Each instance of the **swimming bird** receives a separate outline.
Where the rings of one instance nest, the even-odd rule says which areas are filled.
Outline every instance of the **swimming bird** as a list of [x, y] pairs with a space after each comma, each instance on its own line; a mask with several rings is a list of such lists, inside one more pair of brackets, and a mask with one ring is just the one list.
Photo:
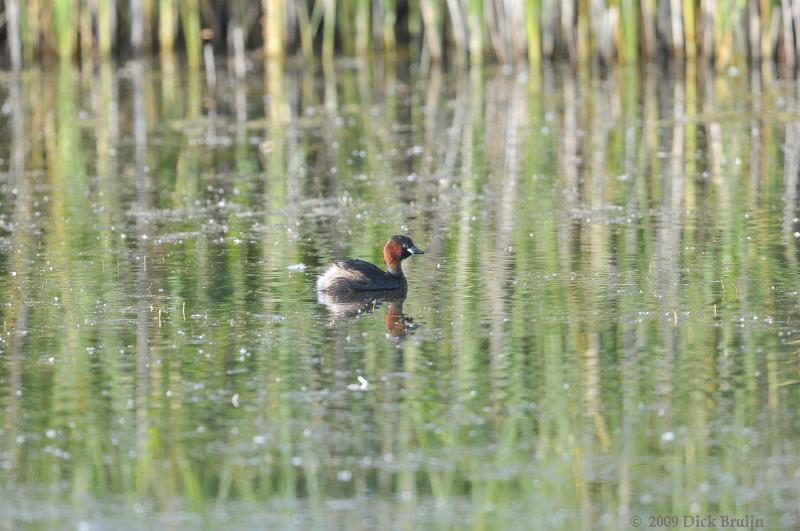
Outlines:
[[394, 290], [403, 291], [407, 290], [407, 282], [401, 267], [401, 261], [415, 254], [424, 254], [423, 250], [419, 249], [407, 235], [393, 235], [383, 248], [383, 255], [387, 270], [384, 271], [377, 266], [368, 262], [356, 259], [350, 260], [336, 260], [326, 272], [318, 278], [317, 287], [319, 291], [334, 294], [343, 294], [355, 292], [386, 291]]

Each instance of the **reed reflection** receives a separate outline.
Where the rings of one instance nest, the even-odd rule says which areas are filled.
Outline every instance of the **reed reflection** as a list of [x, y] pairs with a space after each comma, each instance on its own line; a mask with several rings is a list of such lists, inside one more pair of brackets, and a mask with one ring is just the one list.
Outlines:
[[[318, 73], [266, 63], [262, 74], [226, 82], [221, 71], [214, 89], [165, 60], [160, 72], [138, 62], [118, 72], [108, 64], [83, 81], [70, 71], [38, 72], [0, 85], [13, 110], [1, 135], [0, 266], [3, 330], [0, 346], [0, 468], [0, 512], [12, 528], [25, 517], [15, 499], [58, 508], [69, 522], [91, 521], [83, 500], [103, 514], [130, 516], [117, 500], [145, 509], [136, 517], [151, 527], [180, 514], [215, 527], [246, 527], [255, 520], [310, 527], [338, 519], [342, 527], [402, 521], [418, 526], [584, 528], [625, 528], [631, 514], [688, 510], [764, 513], [773, 527], [791, 527], [800, 455], [796, 448], [798, 298], [797, 243], [798, 94], [770, 78], [723, 78], [701, 68], [678, 80], [658, 71], [610, 71], [604, 79], [552, 68], [528, 79], [492, 71], [432, 69], [425, 78], [391, 60], [372, 66], [331, 63]], [[374, 241], [401, 228], [424, 242], [429, 258], [408, 265], [412, 295], [316, 300], [311, 274], [334, 256], [358, 256], [380, 264]], [[191, 86], [186, 100], [179, 93], [185, 79]], [[286, 507], [306, 519], [290, 522]], [[222, 515], [214, 507], [242, 507]]]

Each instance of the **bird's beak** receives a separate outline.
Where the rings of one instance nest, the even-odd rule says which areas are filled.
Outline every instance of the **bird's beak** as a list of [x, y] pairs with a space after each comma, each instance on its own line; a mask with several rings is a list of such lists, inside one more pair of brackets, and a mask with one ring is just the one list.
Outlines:
[[425, 252], [415, 246], [410, 246], [409, 245], [408, 250], [412, 255], [419, 254], [425, 254]]

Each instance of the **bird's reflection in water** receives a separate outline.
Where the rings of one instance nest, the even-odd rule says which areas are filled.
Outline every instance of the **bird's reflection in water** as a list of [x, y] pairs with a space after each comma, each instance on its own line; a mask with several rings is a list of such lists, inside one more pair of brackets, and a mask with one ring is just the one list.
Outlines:
[[402, 337], [411, 332], [416, 328], [412, 318], [403, 313], [403, 306], [406, 295], [406, 290], [395, 290], [391, 291], [355, 292], [344, 294], [334, 294], [322, 291], [318, 292], [318, 301], [326, 306], [334, 318], [351, 318], [374, 312], [383, 305], [387, 306], [385, 321], [386, 330], [392, 337]]

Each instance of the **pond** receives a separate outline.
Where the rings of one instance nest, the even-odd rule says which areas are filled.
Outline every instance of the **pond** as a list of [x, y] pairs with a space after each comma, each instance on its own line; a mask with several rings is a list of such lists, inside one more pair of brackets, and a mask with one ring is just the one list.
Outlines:
[[[100, 65], [94, 72], [65, 66], [0, 77], [0, 291], [3, 303], [0, 354], [0, 528], [161, 529], [207, 528], [342, 529], [627, 529], [658, 516], [754, 517], [770, 530], [800, 526], [800, 211], [800, 86], [768, 75], [705, 71], [613, 70], [602, 77], [550, 66], [537, 76], [490, 68], [465, 72], [415, 68], [401, 61], [363, 65], [345, 60], [321, 69], [259, 64], [243, 79], [221, 73], [210, 79], [167, 60]], [[339, 305], [319, 302], [314, 283], [333, 258], [360, 258], [383, 266], [381, 249], [392, 234], [409, 234], [426, 253], [403, 262], [409, 285], [406, 299]]]

